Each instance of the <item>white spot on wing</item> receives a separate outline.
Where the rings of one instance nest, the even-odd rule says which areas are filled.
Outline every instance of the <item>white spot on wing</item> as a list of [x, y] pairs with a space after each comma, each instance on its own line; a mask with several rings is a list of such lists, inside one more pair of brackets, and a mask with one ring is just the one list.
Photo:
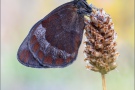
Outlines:
[[46, 30], [43, 26], [42, 28], [42, 25], [40, 24], [34, 33], [34, 34], [39, 40], [41, 37], [41, 36], [45, 35]]
[[46, 29], [40, 24], [37, 28], [35, 32], [34, 31], [34, 35], [38, 38], [36, 39], [40, 40], [40, 44], [43, 50], [44, 48], [46, 50], [48, 47], [50, 43], [47, 41], [45, 37]]

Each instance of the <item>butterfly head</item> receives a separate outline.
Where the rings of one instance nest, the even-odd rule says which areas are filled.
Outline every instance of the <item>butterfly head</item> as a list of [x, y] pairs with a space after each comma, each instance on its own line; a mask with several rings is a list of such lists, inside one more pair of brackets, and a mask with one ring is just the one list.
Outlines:
[[83, 14], [86, 15], [91, 13], [92, 12], [92, 8], [90, 7], [86, 1], [87, 0], [74, 0], [74, 3], [77, 8], [78, 8], [78, 12], [79, 14]]

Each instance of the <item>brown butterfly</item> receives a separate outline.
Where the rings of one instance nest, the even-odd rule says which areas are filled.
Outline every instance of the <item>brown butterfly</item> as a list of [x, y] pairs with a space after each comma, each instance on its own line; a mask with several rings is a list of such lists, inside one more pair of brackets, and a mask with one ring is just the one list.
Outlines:
[[76, 0], [72, 1], [62, 5], [55, 9], [49, 14], [39, 21], [34, 25], [25, 39], [21, 45], [18, 51], [17, 56], [19, 62], [26, 66], [36, 68], [52, 68], [65, 67], [70, 64], [76, 59], [78, 52], [78, 50], [82, 40], [83, 32], [85, 24], [84, 23], [84, 15], [89, 14], [92, 12], [91, 8], [87, 3], [85, 0]]

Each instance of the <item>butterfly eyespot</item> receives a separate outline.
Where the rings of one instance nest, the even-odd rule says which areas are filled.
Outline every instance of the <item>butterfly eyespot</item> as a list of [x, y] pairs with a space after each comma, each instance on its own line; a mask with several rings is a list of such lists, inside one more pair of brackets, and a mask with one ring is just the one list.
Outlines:
[[52, 65], [53, 61], [52, 57], [50, 56], [46, 56], [43, 61], [43, 63], [50, 65]]
[[30, 41], [30, 44], [34, 44], [35, 43], [37, 39], [35, 35], [33, 35]]
[[38, 52], [38, 56], [40, 60], [42, 60], [44, 56], [44, 54], [41, 50]]
[[67, 63], [71, 62], [72, 58], [70, 57], [69, 56], [66, 60], [66, 64]]
[[33, 52], [37, 52], [39, 50], [40, 46], [40, 44], [38, 42], [34, 44], [32, 48]]
[[55, 61], [55, 64], [58, 65], [62, 65], [64, 62], [65, 61], [61, 58], [57, 58]]

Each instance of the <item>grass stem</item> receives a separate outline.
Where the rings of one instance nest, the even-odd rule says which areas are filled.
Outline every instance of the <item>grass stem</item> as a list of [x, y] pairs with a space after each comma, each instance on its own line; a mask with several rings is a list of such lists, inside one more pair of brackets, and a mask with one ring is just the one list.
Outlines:
[[103, 90], [107, 90], [106, 87], [106, 85], [105, 74], [101, 74], [102, 78], [102, 84]]

